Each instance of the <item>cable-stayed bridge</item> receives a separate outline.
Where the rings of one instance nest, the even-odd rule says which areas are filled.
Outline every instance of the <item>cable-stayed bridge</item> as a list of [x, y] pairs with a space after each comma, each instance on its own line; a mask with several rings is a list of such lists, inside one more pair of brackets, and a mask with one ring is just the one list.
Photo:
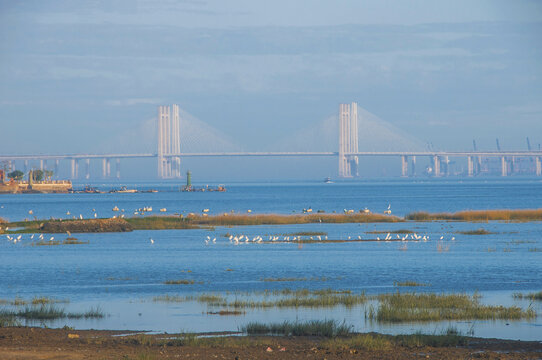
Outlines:
[[[358, 128], [358, 108], [356, 103], [340, 105], [338, 120], [338, 151], [285, 151], [249, 152], [243, 151], [183, 152], [181, 143], [179, 109], [177, 105], [159, 107], [157, 123], [158, 137], [157, 151], [152, 153], [120, 153], [98, 154], [87, 153], [77, 154], [46, 154], [0, 155], [0, 161], [7, 163], [7, 167], [13, 169], [13, 162], [22, 162], [24, 171], [28, 171], [30, 163], [39, 162], [39, 168], [43, 170], [53, 163], [53, 170], [57, 174], [61, 162], [69, 162], [71, 169], [71, 179], [82, 178], [90, 179], [91, 161], [101, 161], [101, 174], [104, 179], [112, 177], [111, 161], [115, 164], [114, 177], [120, 178], [121, 159], [157, 159], [157, 174], [159, 178], [181, 178], [182, 158], [227, 157], [335, 157], [338, 161], [338, 175], [344, 178], [357, 177], [359, 172], [359, 159], [363, 157], [396, 157], [403, 177], [417, 175], [416, 166], [418, 158], [429, 158], [431, 166], [425, 169], [426, 173], [436, 177], [449, 175], [450, 158], [462, 158], [467, 160], [466, 176], [474, 176], [484, 172], [484, 161], [494, 159], [498, 162], [501, 176], [507, 176], [515, 171], [518, 159], [529, 159], [532, 165], [529, 171], [538, 176], [542, 176], [542, 151], [399, 151], [359, 151]], [[84, 169], [80, 169], [80, 163], [83, 163]]]

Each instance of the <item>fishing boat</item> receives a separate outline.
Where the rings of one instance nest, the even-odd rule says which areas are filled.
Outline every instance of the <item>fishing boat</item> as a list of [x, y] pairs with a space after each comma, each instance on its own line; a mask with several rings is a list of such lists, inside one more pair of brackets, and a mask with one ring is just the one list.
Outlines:
[[135, 189], [129, 189], [125, 186], [123, 186], [118, 190], [114, 189], [109, 192], [114, 193], [136, 193], [139, 191]]

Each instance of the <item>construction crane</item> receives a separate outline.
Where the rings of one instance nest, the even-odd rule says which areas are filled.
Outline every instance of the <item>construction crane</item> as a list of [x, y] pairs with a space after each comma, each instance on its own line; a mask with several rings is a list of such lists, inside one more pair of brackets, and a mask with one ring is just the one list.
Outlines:
[[528, 147], [528, 151], [531, 151], [531, 146], [530, 142], [529, 137], [526, 137], [527, 147]]
[[473, 150], [476, 151], [477, 151], [477, 148], [475, 139], [473, 139]]
[[500, 151], [501, 151], [500, 142], [499, 144], [499, 140], [500, 139], [496, 138], [496, 142], [497, 150]]

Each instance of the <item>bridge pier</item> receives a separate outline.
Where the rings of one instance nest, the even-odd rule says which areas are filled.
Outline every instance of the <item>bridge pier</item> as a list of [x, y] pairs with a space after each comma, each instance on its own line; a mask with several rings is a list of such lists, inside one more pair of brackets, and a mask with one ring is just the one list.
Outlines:
[[120, 160], [118, 157], [116, 160], [116, 178], [119, 179], [120, 179]]
[[86, 170], [85, 177], [87, 180], [90, 179], [90, 160], [88, 157], [85, 161], [86, 165]]
[[58, 173], [59, 163], [59, 159], [57, 159], [55, 160], [54, 169], [54, 175], [56, 176]]
[[108, 158], [103, 158], [102, 161], [102, 176], [104, 179], [110, 177], [111, 171], [110, 159]]
[[542, 166], [541, 157], [535, 157], [536, 169], [536, 174], [537, 176], [541, 176], [542, 174]]
[[411, 174], [412, 176], [416, 176], [416, 156], [412, 156], [411, 159]]
[[433, 158], [434, 171], [434, 175], [435, 177], [439, 177], [441, 176], [440, 169], [440, 159], [438, 155], [434, 155]]
[[44, 168], [44, 160], [42, 159], [40, 159], [40, 170], [42, 170], [43, 172]]
[[28, 171], [28, 167], [29, 163], [28, 160], [24, 160], [24, 166], [23, 168], [25, 175]]
[[406, 155], [402, 155], [401, 158], [402, 166], [401, 171], [402, 177], [408, 177], [408, 158]]
[[73, 158], [71, 160], [71, 179], [77, 179], [78, 177], [78, 160]]
[[474, 168], [473, 157], [472, 156], [468, 156], [468, 176], [471, 177], [472, 177], [474, 172]]
[[501, 176], [506, 177], [508, 174], [508, 169], [507, 164], [506, 157], [502, 156], [501, 159]]

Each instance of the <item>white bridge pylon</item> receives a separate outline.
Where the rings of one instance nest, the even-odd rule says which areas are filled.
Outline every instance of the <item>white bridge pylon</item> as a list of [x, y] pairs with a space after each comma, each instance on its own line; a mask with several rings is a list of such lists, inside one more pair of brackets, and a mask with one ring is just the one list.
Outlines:
[[158, 149], [157, 153], [158, 163], [158, 178], [181, 178], [180, 163], [180, 157], [176, 156], [172, 157], [168, 155], [180, 153], [180, 130], [179, 107], [177, 104], [173, 104], [172, 107], [166, 106], [159, 106], [157, 123], [158, 127]]
[[353, 102], [352, 104], [340, 104], [339, 109], [339, 155], [338, 172], [340, 177], [349, 178], [355, 176], [359, 176], [358, 169], [359, 160], [357, 156], [351, 156], [347, 157], [346, 154], [358, 153], [358, 110], [357, 103]]

